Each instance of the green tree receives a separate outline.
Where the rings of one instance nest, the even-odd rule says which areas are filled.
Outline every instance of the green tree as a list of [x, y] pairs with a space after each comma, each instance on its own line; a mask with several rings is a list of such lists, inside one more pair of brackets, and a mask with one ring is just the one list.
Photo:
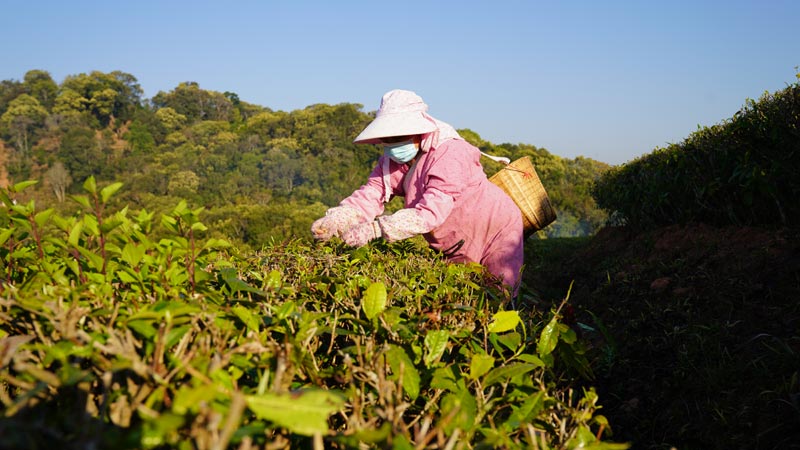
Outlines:
[[138, 121], [133, 121], [130, 126], [128, 133], [124, 136], [130, 146], [132, 151], [135, 155], [142, 154], [150, 154], [155, 148], [155, 140], [146, 125]]
[[230, 128], [230, 124], [224, 121], [200, 121], [187, 128], [186, 131], [187, 136], [195, 143], [211, 149], [216, 145], [232, 142], [237, 137], [229, 133]]
[[300, 177], [303, 163], [298, 154], [298, 144], [292, 139], [277, 139], [271, 143], [273, 147], [267, 151], [261, 168], [261, 172], [269, 188], [275, 192], [285, 195], [289, 195], [292, 191], [302, 180]]
[[116, 90], [119, 94], [116, 99], [115, 109], [114, 113], [119, 120], [126, 121], [141, 108], [144, 91], [139, 84], [137, 79], [131, 74], [119, 71], [114, 71], [109, 74], [113, 80], [111, 87]]
[[41, 105], [37, 99], [27, 94], [22, 94], [10, 102], [7, 110], [0, 118], [0, 124], [13, 136], [17, 150], [23, 153], [27, 153], [29, 149], [29, 137], [32, 131], [37, 128], [42, 126], [48, 115], [47, 110]]
[[197, 82], [182, 82], [173, 91], [157, 93], [152, 100], [153, 104], [158, 108], [170, 107], [179, 114], [187, 117], [190, 123], [207, 120], [216, 121], [231, 121], [234, 106], [230, 99], [221, 93], [201, 89]]
[[288, 138], [291, 134], [291, 124], [287, 113], [280, 111], [276, 112], [268, 111], [264, 111], [255, 115], [247, 120], [247, 130], [256, 134], [266, 141], [279, 138]]
[[357, 110], [360, 105], [348, 104], [333, 105], [315, 104], [301, 110], [295, 111], [290, 115], [292, 122], [292, 135], [300, 144], [301, 152], [310, 152], [315, 155], [332, 148], [355, 148], [352, 141], [368, 122], [367, 118]]
[[95, 132], [88, 128], [73, 128], [65, 134], [61, 142], [58, 152], [58, 157], [75, 180], [81, 183], [90, 176], [95, 176], [97, 179], [102, 174], [104, 166], [104, 158], [101, 150], [95, 138]]
[[61, 90], [55, 104], [55, 110], [59, 112], [73, 111], [84, 114], [90, 119], [92, 127], [108, 126], [113, 120], [128, 121], [141, 104], [142, 91], [134, 76], [123, 72], [116, 71], [106, 74], [98, 71], [94, 71], [89, 74], [82, 74], [66, 77], [61, 86]]
[[11, 101], [21, 94], [25, 93], [25, 88], [21, 82], [14, 80], [4, 80], [0, 82], [0, 115], [4, 113]]
[[89, 101], [78, 92], [70, 88], [62, 87], [54, 103], [53, 112], [61, 114], [69, 114], [73, 113], [77, 114], [81, 114], [86, 111]]
[[158, 109], [155, 114], [161, 125], [169, 132], [175, 131], [184, 126], [187, 122], [187, 117], [184, 115], [179, 113], [171, 107], [163, 107]]
[[45, 182], [50, 186], [57, 198], [58, 202], [63, 202], [65, 199], [67, 190], [72, 183], [72, 179], [64, 165], [60, 161], [56, 161], [53, 165], [44, 175]]
[[23, 85], [28, 94], [37, 99], [41, 105], [50, 110], [54, 105], [58, 90], [58, 86], [51, 76], [49, 72], [41, 70], [30, 70], [25, 75]]
[[168, 185], [168, 190], [169, 194], [178, 197], [190, 196], [196, 193], [201, 181], [199, 178], [193, 171], [187, 170], [177, 172], [171, 176]]

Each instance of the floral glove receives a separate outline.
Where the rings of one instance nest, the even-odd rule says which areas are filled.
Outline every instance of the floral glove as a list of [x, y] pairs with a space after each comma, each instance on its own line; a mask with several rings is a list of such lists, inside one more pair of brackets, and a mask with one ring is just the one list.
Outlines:
[[343, 234], [342, 238], [347, 245], [354, 247], [360, 247], [365, 245], [370, 241], [381, 237], [381, 230], [376, 220], [371, 222], [361, 223], [352, 227]]
[[310, 228], [314, 239], [323, 241], [327, 241], [335, 235], [341, 237], [343, 233], [354, 225], [363, 220], [363, 214], [356, 209], [348, 206], [339, 206], [327, 210], [325, 216], [315, 221]]
[[393, 242], [431, 231], [425, 224], [422, 218], [416, 210], [412, 208], [407, 208], [399, 210], [391, 215], [377, 217], [384, 239], [389, 242]]

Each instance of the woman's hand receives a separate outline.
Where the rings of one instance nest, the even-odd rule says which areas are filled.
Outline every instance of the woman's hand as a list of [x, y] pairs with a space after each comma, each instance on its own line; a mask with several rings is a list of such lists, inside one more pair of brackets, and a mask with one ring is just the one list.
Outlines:
[[369, 222], [358, 224], [352, 227], [343, 234], [342, 238], [347, 245], [354, 247], [360, 247], [365, 245], [372, 240], [381, 237], [381, 229], [376, 221]]
[[343, 233], [357, 223], [362, 220], [362, 214], [357, 210], [353, 208], [345, 206], [331, 208], [326, 211], [326, 215], [313, 223], [311, 227], [311, 231], [315, 240], [326, 241], [330, 239], [335, 235], [341, 237]]

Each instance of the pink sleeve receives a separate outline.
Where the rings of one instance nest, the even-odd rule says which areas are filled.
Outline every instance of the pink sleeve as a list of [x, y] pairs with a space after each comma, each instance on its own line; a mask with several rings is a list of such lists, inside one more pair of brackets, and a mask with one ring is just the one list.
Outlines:
[[383, 212], [384, 206], [382, 200], [383, 190], [380, 163], [373, 170], [369, 177], [367, 182], [349, 196], [340, 202], [340, 206], [349, 206], [355, 208], [363, 213], [366, 221], [371, 221]]
[[[382, 165], [383, 165], [385, 156], [381, 157], [369, 176], [368, 181], [352, 194], [340, 202], [340, 206], [350, 206], [355, 208], [363, 213], [367, 221], [375, 220], [373, 219], [384, 212], [385, 189]], [[391, 166], [390, 175], [387, 180], [389, 184], [388, 188], [392, 191], [388, 197], [395, 195], [403, 195], [398, 191], [403, 175], [392, 162]]]

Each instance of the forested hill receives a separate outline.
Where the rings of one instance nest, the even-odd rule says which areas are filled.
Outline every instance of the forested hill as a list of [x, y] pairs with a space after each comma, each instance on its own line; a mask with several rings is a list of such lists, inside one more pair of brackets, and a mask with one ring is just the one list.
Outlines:
[[[235, 93], [204, 90], [197, 83], [186, 82], [146, 100], [134, 75], [118, 71], [84, 73], [68, 76], [58, 84], [47, 71], [31, 70], [20, 80], [0, 81], [0, 185], [5, 186], [27, 180], [39, 180], [35, 188], [27, 190], [38, 205], [67, 211], [76, 206], [67, 198], [80, 191], [84, 180], [93, 175], [100, 185], [120, 181], [125, 184], [116, 201], [135, 210], [162, 211], [185, 199], [191, 207], [204, 207], [204, 220], [214, 231], [243, 244], [257, 246], [269, 239], [306, 235], [311, 222], [363, 183], [380, 153], [376, 146], [354, 145], [351, 140], [370, 122], [375, 113], [363, 111], [363, 104], [315, 104], [298, 111], [284, 112], [246, 102]], [[496, 144], [483, 140], [477, 131], [460, 129], [461, 135], [487, 153], [514, 158], [530, 155], [558, 213], [558, 220], [539, 236], [571, 236], [593, 234], [607, 219], [589, 194], [593, 181], [610, 166], [587, 158], [565, 159], [529, 144]], [[483, 162], [489, 176], [499, 169], [500, 165], [487, 159]]]

